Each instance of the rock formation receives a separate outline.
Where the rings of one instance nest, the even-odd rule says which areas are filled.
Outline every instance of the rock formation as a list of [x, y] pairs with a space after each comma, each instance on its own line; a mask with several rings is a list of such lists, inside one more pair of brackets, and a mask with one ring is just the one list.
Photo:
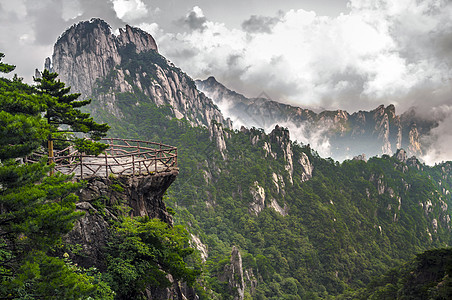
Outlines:
[[396, 114], [394, 105], [385, 106], [381, 105], [372, 111], [359, 111], [352, 114], [341, 110], [316, 113], [310, 110], [277, 102], [267, 98], [249, 98], [230, 90], [220, 83], [213, 76], [203, 81], [196, 81], [197, 86], [219, 106], [225, 108], [224, 114], [232, 119], [237, 126], [244, 125], [248, 127], [252, 126], [270, 131], [278, 124], [289, 128], [292, 133], [301, 132], [300, 136], [293, 135], [293, 139], [302, 138], [301, 142], [310, 143], [310, 140], [321, 138], [329, 144], [330, 155], [334, 158], [339, 160], [352, 158], [363, 153], [369, 157], [376, 155], [387, 154], [391, 155], [401, 148], [406, 148], [409, 156], [416, 155], [422, 155], [424, 149], [420, 138], [437, 125], [433, 122], [420, 119], [412, 109], [401, 115]]
[[[67, 236], [67, 241], [71, 244], [75, 244], [82, 245], [82, 255], [75, 255], [74, 260], [78, 263], [84, 266], [96, 265], [102, 250], [108, 236], [109, 225], [105, 219], [101, 216], [103, 214], [107, 220], [116, 219], [116, 217], [110, 210], [111, 206], [123, 204], [130, 209], [130, 216], [148, 216], [151, 218], [157, 218], [171, 225], [173, 224], [171, 215], [166, 211], [166, 207], [162, 199], [164, 193], [176, 178], [178, 171], [173, 169], [172, 171], [145, 176], [121, 176], [114, 178], [92, 177], [88, 179], [87, 186], [80, 191], [77, 205], [77, 209], [86, 213], [80, 220], [76, 221], [74, 228]], [[95, 207], [96, 204], [102, 204], [102, 214]]]
[[277, 125], [274, 129], [269, 135], [270, 141], [277, 144], [280, 149], [279, 151], [283, 156], [284, 161], [286, 162], [285, 168], [288, 173], [289, 177], [289, 181], [293, 184], [293, 174], [294, 170], [293, 159], [293, 154], [289, 131], [287, 128], [284, 128]]
[[[79, 265], [88, 268], [94, 266], [101, 270], [107, 266], [102, 265], [103, 250], [107, 243], [110, 233], [112, 221], [118, 220], [117, 211], [113, 212], [115, 207], [122, 207], [122, 214], [126, 213], [132, 216], [148, 216], [152, 218], [158, 218], [172, 226], [173, 224], [172, 216], [167, 212], [165, 204], [162, 199], [164, 193], [178, 175], [178, 169], [147, 176], [124, 176], [104, 178], [100, 177], [92, 177], [88, 179], [87, 186], [79, 192], [79, 201], [76, 205], [77, 210], [82, 211], [86, 214], [74, 223], [74, 228], [64, 238], [66, 243], [73, 246], [77, 250], [69, 254], [72, 260]], [[146, 299], [172, 299], [176, 300], [191, 299], [199, 299], [193, 289], [180, 282], [173, 280], [169, 274], [168, 278], [173, 285], [169, 288], [150, 288], [146, 290]]]
[[232, 295], [234, 300], [244, 300], [245, 285], [243, 273], [242, 259], [239, 251], [234, 245], [231, 253], [230, 263], [225, 266], [222, 274], [220, 274], [219, 279], [222, 281], [226, 281], [230, 290], [231, 295]]
[[76, 24], [63, 33], [55, 44], [51, 62], [46, 58], [45, 67], [59, 74], [59, 79], [72, 87], [71, 92], [81, 93], [83, 98], [91, 97], [97, 100], [92, 103], [93, 116], [96, 112], [96, 107], [106, 107], [109, 112], [119, 118], [123, 115], [117, 105], [117, 94], [137, 92], [142, 94], [136, 105], [148, 99], [158, 105], [170, 104], [175, 117], [188, 119], [193, 125], [204, 126], [209, 126], [212, 120], [222, 124], [228, 128], [232, 126], [229, 120], [225, 120], [216, 105], [202, 93], [198, 91], [192, 79], [158, 53], [158, 49], [154, 39], [151, 35], [140, 29], [127, 26], [119, 30], [120, 34], [116, 36], [112, 34], [110, 26], [105, 22], [99, 19], [92, 20]]

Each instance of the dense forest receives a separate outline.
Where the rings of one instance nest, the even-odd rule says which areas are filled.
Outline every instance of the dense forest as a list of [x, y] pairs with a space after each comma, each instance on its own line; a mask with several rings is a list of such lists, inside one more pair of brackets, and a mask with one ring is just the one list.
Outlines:
[[[177, 118], [171, 105], [157, 105], [134, 84], [137, 68], [151, 75], [147, 80], [155, 80], [156, 65], [182, 73], [154, 51], [138, 53], [129, 50], [127, 59], [112, 72], [112, 76], [98, 80], [91, 102], [77, 99], [53, 73], [45, 72], [35, 85], [24, 84], [19, 77], [0, 79], [0, 145], [1, 247], [0, 254], [2, 281], [0, 288], [0, 297], [31, 299], [140, 299], [148, 287], [170, 287], [168, 276], [194, 287], [201, 299], [314, 299], [318, 298], [357, 299], [447, 299], [451, 295], [450, 254], [451, 234], [450, 214], [451, 162], [429, 167], [414, 158], [406, 158], [402, 149], [392, 156], [373, 157], [368, 160], [347, 160], [341, 163], [320, 157], [310, 146], [291, 141], [289, 130], [277, 126], [270, 134], [256, 128], [232, 130], [214, 121], [208, 126], [194, 126], [190, 119]], [[109, 244], [103, 250], [102, 267], [77, 265], [71, 258], [82, 250], [62, 240], [82, 214], [74, 209], [78, 198], [74, 193], [87, 183], [59, 174], [48, 176], [50, 168], [45, 160], [37, 164], [23, 163], [25, 157], [38, 149], [45, 149], [50, 136], [63, 134], [57, 130], [63, 124], [95, 138], [103, 137], [107, 129], [105, 123], [109, 124], [108, 136], [161, 142], [178, 147], [179, 176], [163, 198], [175, 220], [175, 227], [148, 217], [129, 218], [120, 207], [105, 201], [95, 202], [97, 213], [105, 217], [105, 207], [118, 217], [110, 220]], [[127, 80], [134, 92], [119, 92], [111, 81], [118, 69], [127, 70]], [[233, 249], [238, 249], [243, 273], [231, 278], [224, 276], [236, 254]], [[119, 115], [107, 110], [99, 100], [104, 94], [114, 94]], [[78, 116], [90, 124], [69, 123], [68, 115]], [[1, 62], [0, 71], [6, 73], [13, 71], [14, 67]], [[87, 149], [102, 152], [102, 145], [90, 144]]]
[[[72, 230], [75, 221], [81, 218], [83, 214], [75, 209], [78, 198], [75, 193], [85, 186], [86, 181], [72, 181], [72, 177], [58, 173], [49, 176], [51, 168], [45, 159], [38, 163], [24, 163], [26, 156], [35, 151], [45, 149], [49, 140], [63, 137], [86, 151], [101, 152], [106, 145], [67, 135], [68, 130], [60, 131], [61, 125], [73, 132], [87, 133], [94, 141], [104, 135], [108, 129], [107, 124], [97, 124], [87, 113], [83, 113], [78, 109], [91, 101], [76, 101], [80, 94], [70, 94], [64, 83], [56, 80], [57, 74], [44, 71], [41, 78], [36, 79], [37, 85], [26, 85], [17, 75], [10, 79], [0, 77], [0, 202], [1, 206], [0, 223], [0, 279], [0, 298], [5, 299], [138, 299], [149, 285], [156, 287], [166, 287], [172, 285], [167, 276], [171, 274], [175, 280], [183, 280], [192, 286], [200, 270], [187, 265], [184, 259], [193, 254], [193, 249], [188, 247], [188, 233], [182, 226], [172, 226], [157, 219], [141, 218], [131, 218], [119, 211], [116, 218], [111, 220], [110, 240], [103, 252], [102, 270], [92, 266], [85, 268], [73, 263], [71, 256], [78, 246], [65, 243], [62, 237]], [[14, 66], [0, 62], [0, 72], [8, 73], [14, 70]]]
[[229, 261], [231, 246], [238, 246], [242, 255], [246, 289], [244, 298], [263, 299], [292, 299], [337, 296], [350, 290], [364, 288], [372, 279], [409, 260], [424, 250], [450, 245], [450, 193], [450, 163], [429, 167], [414, 158], [406, 158], [403, 150], [391, 157], [386, 155], [365, 160], [347, 160], [342, 163], [320, 157], [310, 146], [292, 142], [286, 129], [278, 127], [267, 135], [260, 129], [229, 130], [214, 121], [209, 128], [191, 126], [189, 120], [176, 119], [170, 106], [158, 106], [135, 86], [137, 69], [151, 75], [155, 73], [155, 64], [182, 72], [167, 64], [163, 58], [156, 60], [157, 52], [138, 53], [128, 52], [130, 58], [115, 68], [132, 75], [125, 79], [135, 88], [133, 93], [117, 93], [107, 78], [100, 80], [93, 99], [105, 93], [115, 93], [116, 104], [121, 114], [120, 118], [93, 104], [97, 119], [111, 124], [110, 135], [164, 142], [179, 147], [180, 175], [168, 192], [165, 200], [176, 212], [175, 221], [185, 226], [208, 247], [208, 255], [205, 265], [204, 276], [212, 289], [223, 299], [233, 298], [231, 288], [222, 279], [223, 268]]

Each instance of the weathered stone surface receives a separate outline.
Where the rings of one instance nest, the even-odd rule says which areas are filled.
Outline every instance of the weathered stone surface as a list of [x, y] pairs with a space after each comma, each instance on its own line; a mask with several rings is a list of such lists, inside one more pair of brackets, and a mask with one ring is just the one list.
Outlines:
[[192, 247], [196, 248], [199, 252], [201, 257], [201, 259], [204, 263], [208, 257], [208, 250], [207, 245], [204, 244], [197, 235], [191, 234], [190, 233]]
[[312, 178], [314, 166], [312, 164], [309, 160], [308, 156], [304, 153], [302, 153], [301, 156], [298, 161], [301, 167], [303, 172], [301, 177], [302, 182], [306, 181]]
[[274, 210], [283, 216], [287, 216], [288, 214], [288, 210], [289, 210], [286, 203], [284, 203], [284, 207], [282, 207], [278, 204], [276, 200], [272, 198], [270, 202], [269, 207], [273, 208]]
[[264, 188], [259, 185], [259, 182], [255, 181], [253, 185], [253, 186], [250, 187], [250, 192], [253, 198], [253, 202], [249, 204], [249, 209], [250, 213], [257, 215], [265, 208], [265, 192]]
[[71, 92], [80, 92], [84, 98], [89, 96], [97, 79], [106, 76], [112, 69], [116, 65], [121, 64], [121, 57], [119, 53], [119, 48], [124, 46], [129, 43], [134, 43], [137, 53], [152, 50], [158, 51], [157, 46], [152, 36], [142, 30], [128, 26], [124, 29], [120, 29], [120, 35], [116, 36], [111, 33], [111, 28], [107, 23], [100, 19], [93, 19], [90, 21], [82, 22], [74, 25], [61, 35], [54, 47], [51, 66], [49, 59], [46, 59], [46, 67], [59, 74], [59, 78], [73, 88]]
[[227, 149], [226, 146], [225, 135], [226, 137], [228, 136], [223, 129], [223, 127], [220, 123], [214, 122], [212, 122], [209, 127], [210, 140], [215, 142], [217, 148], [220, 152], [221, 155], [223, 159], [226, 159], [226, 153], [225, 153]]
[[102, 260], [102, 253], [101, 249], [106, 246], [106, 240], [109, 235], [109, 225], [93, 206], [88, 202], [81, 202], [76, 204], [76, 209], [85, 213], [83, 217], [75, 222], [74, 227], [65, 237], [65, 241], [74, 246], [77, 251], [73, 258], [75, 262], [82, 266], [87, 267], [94, 265], [96, 265], [101, 268], [103, 267], [100, 263]]
[[[110, 212], [109, 207], [119, 204], [123, 204], [131, 208], [130, 213], [131, 216], [148, 216], [151, 218], [157, 218], [171, 225], [173, 224], [171, 215], [166, 211], [166, 207], [162, 199], [164, 193], [177, 176], [179, 170], [175, 169], [169, 172], [165, 172], [144, 176], [120, 176], [116, 178], [94, 177], [88, 179], [87, 186], [79, 192], [79, 201], [76, 205], [77, 210], [85, 212], [84, 216], [76, 222], [74, 228], [65, 238], [68, 243], [80, 248], [78, 252], [74, 254], [74, 261], [84, 266], [90, 266], [95, 265], [99, 267], [99, 262], [101, 261], [102, 249], [105, 245], [109, 235], [109, 228], [108, 220], [112, 221], [118, 218]], [[93, 205], [94, 202], [104, 207], [100, 213]]]
[[396, 158], [401, 162], [406, 163], [408, 158], [407, 159], [407, 154], [405, 150], [403, 149], [398, 149], [395, 155], [396, 155]]
[[280, 148], [282, 150], [283, 158], [286, 163], [285, 168], [288, 172], [289, 176], [289, 180], [293, 185], [293, 174], [294, 170], [293, 161], [293, 154], [292, 147], [290, 139], [289, 130], [286, 128], [276, 125], [273, 131], [268, 135], [272, 143], [276, 143]]
[[230, 263], [225, 266], [222, 274], [219, 274], [218, 279], [221, 281], [226, 281], [230, 290], [231, 296], [232, 294], [235, 300], [244, 300], [245, 283], [243, 273], [242, 259], [239, 250], [233, 245], [231, 254]]
[[[130, 70], [120, 64], [130, 58], [130, 47], [134, 47], [136, 53], [158, 52], [158, 48], [152, 36], [140, 29], [126, 25], [125, 29], [120, 29], [120, 34], [116, 36], [112, 34], [109, 24], [99, 19], [94, 20], [79, 23], [68, 29], [56, 42], [52, 59], [53, 65], [50, 65], [50, 61], [46, 59], [46, 67], [58, 73], [61, 80], [72, 87], [71, 92], [81, 93], [83, 98], [91, 97], [93, 101], [92, 109], [95, 116], [95, 107], [101, 107], [120, 119], [123, 115], [117, 104], [116, 93], [124, 93], [133, 92], [137, 89], [158, 105], [170, 104], [176, 118], [185, 118], [193, 125], [209, 127], [213, 119], [228, 128], [232, 128], [231, 120], [225, 120], [217, 106], [202, 93], [198, 91], [192, 79], [164, 58], [157, 54], [153, 56], [152, 66], [147, 66], [145, 71], [141, 65], [136, 69]], [[100, 84], [107, 76], [109, 81], [104, 86]], [[149, 101], [141, 98], [135, 105], [139, 105], [141, 101]], [[106, 91], [105, 86], [109, 86]]]

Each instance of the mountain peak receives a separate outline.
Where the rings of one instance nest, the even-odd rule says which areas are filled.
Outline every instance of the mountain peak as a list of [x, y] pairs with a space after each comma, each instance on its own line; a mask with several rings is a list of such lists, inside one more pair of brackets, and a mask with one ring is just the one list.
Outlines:
[[119, 37], [122, 44], [124, 45], [130, 43], [136, 44], [136, 49], [138, 53], [151, 50], [158, 52], [158, 48], [156, 43], [153, 37], [148, 33], [138, 28], [126, 25], [125, 29], [119, 28], [120, 33]]
[[205, 81], [205, 82], [210, 83], [219, 83], [214, 76], [209, 76]]
[[101, 19], [92, 19], [89, 21], [82, 21], [72, 26], [61, 35], [54, 46], [54, 52], [52, 58], [52, 71], [59, 73], [61, 79], [66, 82], [72, 87], [74, 91], [80, 92], [85, 97], [90, 95], [93, 86], [97, 79], [105, 76], [117, 65], [121, 63], [120, 49], [130, 44], [134, 44], [136, 53], [151, 51], [158, 51], [156, 43], [153, 37], [148, 33], [140, 29], [127, 25], [119, 30], [119, 35], [115, 36], [111, 31], [111, 26]]

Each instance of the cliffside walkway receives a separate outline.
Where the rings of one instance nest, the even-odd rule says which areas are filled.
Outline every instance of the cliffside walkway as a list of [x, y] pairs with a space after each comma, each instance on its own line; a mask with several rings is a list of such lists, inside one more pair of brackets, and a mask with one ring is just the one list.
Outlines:
[[[48, 159], [55, 163], [54, 171], [60, 172], [64, 174], [70, 174], [74, 173], [76, 177], [85, 178], [94, 176], [107, 177], [111, 174], [116, 175], [146, 175], [156, 173], [169, 171], [170, 169], [177, 168], [177, 148], [165, 144], [136, 140], [112, 138], [100, 140], [110, 146], [103, 153], [98, 156], [82, 154], [72, 146], [70, 146], [62, 150], [54, 151], [54, 157]], [[28, 162], [36, 162], [47, 154], [45, 153], [36, 153], [27, 159]]]

